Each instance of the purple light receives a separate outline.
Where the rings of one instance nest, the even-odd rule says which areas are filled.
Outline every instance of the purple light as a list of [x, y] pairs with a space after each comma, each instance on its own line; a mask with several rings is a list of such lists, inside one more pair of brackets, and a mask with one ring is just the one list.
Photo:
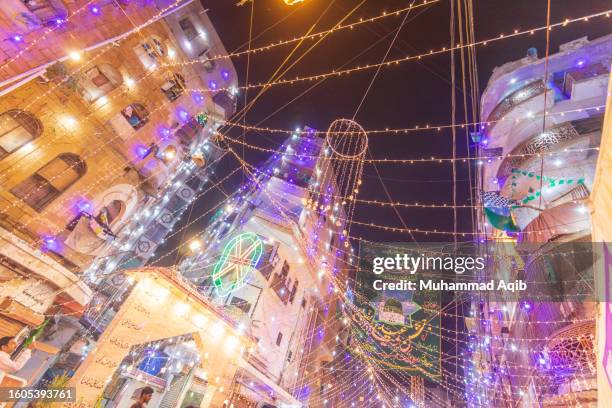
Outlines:
[[221, 75], [223, 79], [227, 81], [227, 79], [228, 81], [230, 77], [230, 73], [226, 70], [225, 69], [221, 70]]
[[171, 135], [171, 131], [169, 128], [165, 127], [162, 127], [159, 129], [159, 133], [162, 139], [166, 139], [170, 137]]
[[140, 144], [135, 146], [135, 153], [138, 158], [143, 159], [147, 156], [149, 152], [146, 146]]
[[212, 80], [210, 80], [209, 83], [209, 88], [212, 90], [216, 90], [218, 87], [218, 85], [216, 81]]
[[92, 207], [91, 203], [88, 201], [84, 199], [83, 199], [76, 203], [76, 209], [77, 209], [79, 213], [84, 212], [91, 213]]
[[486, 146], [487, 144], [488, 146], [488, 139], [483, 139], [481, 143]]
[[186, 122], [189, 118], [189, 114], [185, 109], [179, 108], [177, 112], [178, 116], [181, 121]]
[[522, 303], [521, 301], [521, 308], [526, 311], [530, 311], [532, 309], [532, 305], [527, 301], [523, 301]]
[[43, 237], [43, 250], [55, 252], [61, 252], [61, 243], [56, 237], [52, 236], [47, 236]]
[[59, 26], [65, 23], [65, 20], [62, 18], [57, 18], [55, 19], [55, 23], [58, 27]]
[[12, 38], [14, 42], [21, 42], [23, 41], [23, 37], [20, 35], [16, 34], [15, 36], [14, 34]]
[[204, 100], [204, 96], [202, 94], [198, 93], [193, 93], [192, 98], [194, 101], [195, 102], [199, 104], [203, 102]]
[[97, 5], [94, 4], [89, 7], [90, 12], [95, 15], [99, 15], [101, 11], [98, 5]]
[[583, 67], [584, 66], [586, 62], [585, 59], [580, 59], [576, 62], [576, 66], [581, 67]]

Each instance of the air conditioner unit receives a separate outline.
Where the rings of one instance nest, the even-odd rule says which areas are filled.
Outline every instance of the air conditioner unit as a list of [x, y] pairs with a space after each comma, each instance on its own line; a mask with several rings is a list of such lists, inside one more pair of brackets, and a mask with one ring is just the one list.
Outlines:
[[195, 196], [195, 192], [189, 187], [185, 185], [183, 185], [177, 190], [176, 195], [181, 199], [185, 201], [189, 201]]
[[138, 256], [145, 257], [150, 257], [153, 253], [156, 248], [157, 244], [146, 237], [142, 236], [138, 241], [135, 246], [134, 251]]
[[157, 219], [156, 222], [164, 226], [168, 229], [172, 229], [173, 226], [176, 220], [176, 218], [174, 214], [165, 208], [160, 214]]

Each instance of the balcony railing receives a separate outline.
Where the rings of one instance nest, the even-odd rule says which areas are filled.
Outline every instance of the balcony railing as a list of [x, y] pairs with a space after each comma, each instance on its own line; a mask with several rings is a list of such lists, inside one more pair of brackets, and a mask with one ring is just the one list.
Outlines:
[[513, 109], [526, 101], [544, 93], [547, 85], [541, 80], [537, 80], [510, 94], [499, 103], [488, 116], [487, 121], [491, 123], [491, 127]]
[[[529, 159], [532, 155], [548, 151], [554, 148], [554, 146], [560, 143], [571, 140], [581, 135], [571, 123], [565, 123], [549, 129], [529, 139], [518, 146], [511, 152], [509, 157], [502, 163], [498, 172], [498, 178], [502, 179], [509, 176], [513, 169], [521, 167], [521, 163]], [[520, 157], [525, 154], [528, 157]]]

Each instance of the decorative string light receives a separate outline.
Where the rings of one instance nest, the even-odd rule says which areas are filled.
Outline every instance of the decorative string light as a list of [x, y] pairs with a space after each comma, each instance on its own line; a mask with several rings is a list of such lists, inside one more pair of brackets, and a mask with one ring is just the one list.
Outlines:
[[[428, 158], [398, 159], [378, 158], [368, 159], [364, 159], [364, 163], [388, 163], [409, 164], [432, 163], [443, 163], [462, 162], [475, 161], [479, 165], [485, 164], [482, 158], [470, 156], [454, 158], [442, 157], [436, 157], [432, 156]], [[241, 145], [254, 150], [275, 154], [282, 154], [289, 156], [312, 159], [317, 157], [311, 155], [289, 152], [252, 145], [230, 136], [217, 133], [218, 136], [227, 142]], [[500, 161], [509, 158], [522, 158], [536, 156], [540, 157], [542, 153], [523, 153], [519, 154], [512, 154], [489, 156], [490, 161], [496, 160]], [[587, 148], [567, 149], [557, 154], [577, 152], [599, 151], [599, 147], [589, 147]], [[350, 159], [339, 157], [332, 160], [343, 161], [350, 161]]]
[[[422, 126], [418, 125], [406, 128], [396, 128], [374, 129], [364, 130], [368, 137], [379, 134], [388, 135], [400, 135], [412, 132], [440, 131], [444, 129], [478, 127], [486, 127], [496, 123], [503, 122], [510, 119], [503, 117], [496, 121], [470, 122], [460, 123], [453, 125], [449, 124], [439, 125], [426, 125]], [[298, 130], [294, 129], [283, 129], [253, 126], [227, 120], [225, 123], [230, 126], [240, 127], [246, 130], [269, 133], [277, 133], [291, 135], [303, 135], [309, 133], [317, 135], [322, 135], [333, 134], [333, 132], [315, 130], [311, 132], [302, 129]], [[562, 116], [569, 113], [580, 113], [594, 110], [598, 112], [602, 109], [605, 109], [605, 105], [593, 105], [595, 106], [585, 107], [555, 112], [548, 112], [517, 119], [513, 119], [516, 124], [523, 120], [532, 122], [534, 118], [559, 115]]]
[[[273, 86], [299, 83], [323, 79], [336, 76], [348, 75], [353, 73], [376, 68], [394, 66], [409, 61], [421, 60], [424, 57], [441, 54], [449, 52], [477, 46], [485, 46], [491, 42], [501, 41], [500, 40], [533, 33], [534, 32], [546, 30], [549, 26], [544, 26], [529, 30], [519, 31], [509, 35], [502, 35], [486, 40], [482, 40], [471, 43], [466, 43], [450, 47], [443, 47], [438, 50], [432, 50], [428, 53], [425, 53], [413, 56], [407, 56], [380, 63], [368, 64], [361, 66], [339, 70], [335, 70], [310, 76], [296, 77], [292, 79], [281, 79], [264, 83], [250, 84], [234, 87], [218, 88], [219, 91], [223, 90], [230, 91], [234, 89], [239, 90], [246, 90], [264, 88], [268, 88]], [[588, 18], [604, 17], [608, 17], [612, 10], [605, 11], [589, 15]], [[584, 17], [569, 20], [567, 24], [583, 21]], [[565, 27], [562, 22], [551, 25], [550, 28], [557, 27]], [[189, 89], [192, 91], [205, 91], [208, 89], [202, 88]], [[174, 63], [167, 66], [183, 65], [186, 63]], [[208, 60], [199, 60], [203, 63]]]
[[[384, 372], [384, 369], [381, 368], [381, 371]], [[378, 371], [377, 369], [376, 371]], [[332, 254], [332, 256], [333, 256], [333, 255]]]
[[[82, 13], [91, 9], [95, 0], [87, 0], [84, 4], [75, 10], [72, 14], [60, 19], [56, 19], [56, 24], [45, 29], [40, 37], [33, 40], [29, 40], [27, 46], [19, 50], [19, 52], [4, 62], [2, 66], [8, 66], [23, 56], [28, 51], [29, 51], [36, 46], [42, 41], [46, 39], [48, 35], [52, 33], [64, 24]], [[149, 24], [149, 22], [154, 21], [165, 13], [179, 4], [183, 0], [177, 0], [170, 5], [162, 9], [155, 15], [140, 26], [140, 29]], [[100, 7], [96, 5], [99, 13]]]
[[[334, 33], [348, 29], [353, 29], [367, 23], [375, 22], [393, 16], [398, 16], [408, 11], [425, 6], [431, 6], [441, 0], [425, 0], [421, 3], [417, 4], [410, 4], [409, 6], [398, 9], [391, 12], [383, 12], [376, 16], [368, 18], [361, 18], [357, 21], [346, 24], [341, 24], [329, 29], [291, 39], [283, 40], [259, 47], [252, 48], [247, 50], [234, 52], [228, 54], [214, 55], [204, 61], [213, 61], [221, 59], [228, 59], [265, 51], [278, 47], [293, 44], [307, 40], [320, 38], [329, 34]], [[190, 65], [201, 63], [203, 61], [188, 61], [183, 64]], [[176, 65], [171, 63], [171, 66]]]

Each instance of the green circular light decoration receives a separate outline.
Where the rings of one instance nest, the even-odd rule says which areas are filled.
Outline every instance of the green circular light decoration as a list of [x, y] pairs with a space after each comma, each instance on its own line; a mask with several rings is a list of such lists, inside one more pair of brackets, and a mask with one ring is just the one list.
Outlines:
[[213, 283], [219, 296], [224, 296], [244, 286], [247, 278], [259, 262], [262, 256], [264, 247], [262, 239], [256, 234], [248, 232], [237, 235], [231, 239], [225, 246], [221, 254], [220, 258], [216, 263], [212, 271], [212, 275]]

